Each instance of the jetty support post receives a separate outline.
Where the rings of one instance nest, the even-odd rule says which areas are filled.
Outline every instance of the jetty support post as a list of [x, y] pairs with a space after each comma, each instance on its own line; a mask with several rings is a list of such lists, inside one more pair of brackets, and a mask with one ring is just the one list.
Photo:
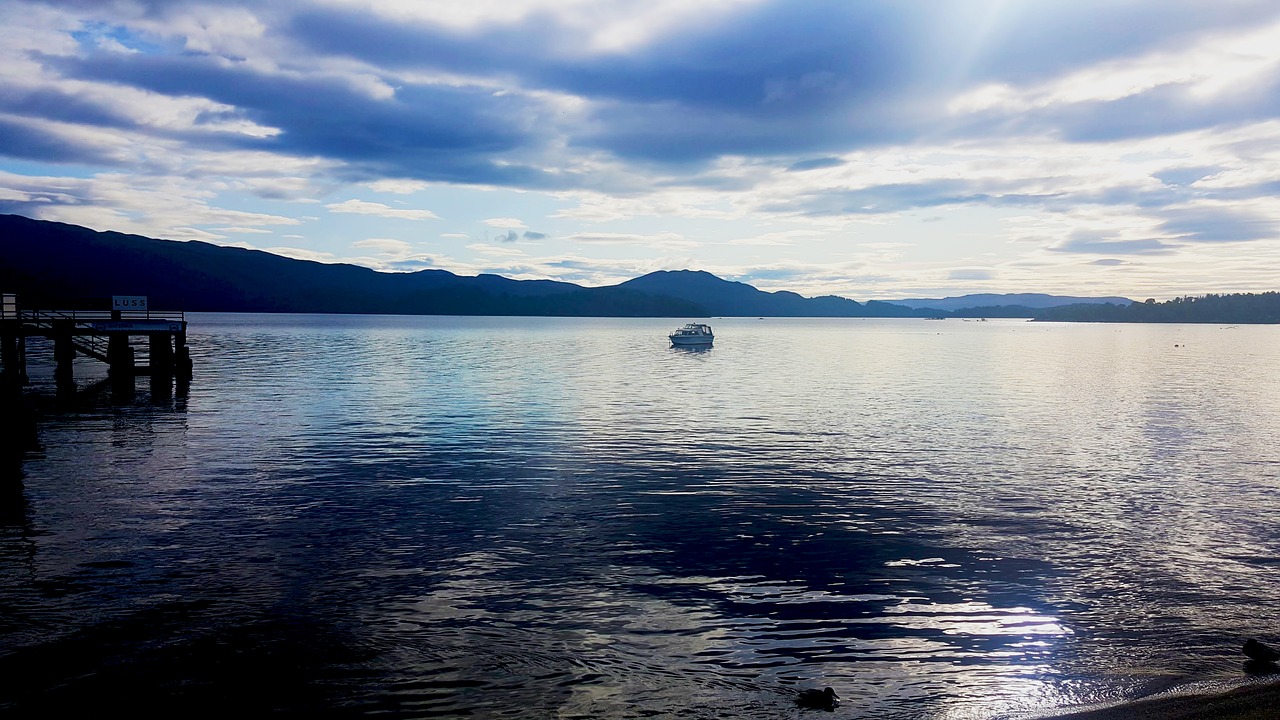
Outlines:
[[113, 391], [128, 394], [132, 394], [135, 372], [134, 351], [129, 342], [129, 337], [126, 332], [109, 333], [107, 354], [109, 366], [108, 376], [111, 382]]
[[17, 388], [28, 383], [25, 362], [25, 337], [17, 307], [17, 299], [15, 294], [0, 294], [0, 384], [7, 388]]
[[193, 375], [193, 365], [186, 342], [186, 322], [184, 321], [179, 331], [174, 334], [174, 371], [179, 387], [183, 388], [190, 383]]
[[51, 323], [54, 343], [55, 374], [55, 381], [57, 392], [61, 395], [70, 394], [74, 395], [76, 389], [74, 377], [74, 360], [76, 356], [76, 351], [74, 343], [74, 322], [70, 320], [56, 320]]
[[7, 387], [19, 387], [27, 383], [23, 349], [23, 338], [21, 334], [21, 327], [17, 321], [0, 320], [0, 362], [4, 366], [0, 370], [0, 382]]
[[0, 325], [4, 326], [0, 331], [0, 363], [2, 363], [3, 383], [7, 385], [23, 385], [21, 378], [24, 373], [19, 361], [19, 347], [18, 336], [20, 328], [10, 326], [9, 321], [0, 321]]
[[171, 395], [175, 368], [173, 347], [170, 332], [148, 334], [150, 365], [150, 387], [153, 398], [166, 398]]

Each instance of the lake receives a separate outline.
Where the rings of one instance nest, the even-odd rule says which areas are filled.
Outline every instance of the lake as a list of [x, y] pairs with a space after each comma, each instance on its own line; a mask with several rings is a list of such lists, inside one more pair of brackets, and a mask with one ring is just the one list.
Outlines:
[[[769, 718], [809, 716], [791, 702], [798, 688], [836, 688], [842, 717], [977, 720], [1132, 697], [1192, 682], [1231, 684], [1248, 678], [1239, 647], [1248, 636], [1280, 643], [1280, 329], [1270, 326], [1048, 324], [1012, 320], [712, 319], [717, 340], [710, 351], [671, 349], [665, 335], [688, 320], [191, 314], [189, 339], [196, 375], [186, 396], [150, 398], [143, 378], [132, 402], [99, 401], [48, 417], [0, 516], [0, 703], [6, 716], [97, 715], [105, 706], [140, 715], [324, 717]], [[30, 343], [36, 389], [51, 385], [50, 350]], [[106, 371], [81, 359], [82, 382]]]

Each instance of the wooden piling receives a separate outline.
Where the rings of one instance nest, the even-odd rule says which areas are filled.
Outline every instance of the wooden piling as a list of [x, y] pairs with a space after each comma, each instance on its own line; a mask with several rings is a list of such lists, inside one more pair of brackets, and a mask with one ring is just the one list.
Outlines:
[[76, 354], [74, 343], [74, 322], [69, 320], [56, 320], [51, 323], [54, 343], [55, 375], [55, 381], [59, 394], [70, 392], [74, 393], [75, 388], [74, 371], [74, 361]]
[[174, 348], [175, 356], [174, 361], [175, 375], [180, 388], [189, 383], [193, 376], [193, 365], [186, 342], [186, 326], [184, 322], [180, 331], [174, 334]]
[[5, 320], [0, 320], [0, 370], [0, 385], [18, 387], [25, 385], [27, 380], [22, 348], [21, 326], [17, 321]]

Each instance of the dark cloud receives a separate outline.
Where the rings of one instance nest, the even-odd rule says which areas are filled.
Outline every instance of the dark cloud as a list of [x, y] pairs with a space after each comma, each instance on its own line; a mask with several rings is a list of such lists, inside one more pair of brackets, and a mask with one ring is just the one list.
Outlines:
[[32, 88], [0, 87], [0, 112], [10, 114], [65, 122], [117, 128], [127, 128], [136, 127], [136, 122], [118, 110], [102, 103], [62, 90], [51, 88]]
[[23, 123], [0, 117], [0, 155], [27, 160], [51, 162], [84, 163], [112, 166], [120, 164], [118, 159], [97, 146], [54, 135]]
[[438, 267], [435, 261], [429, 258], [414, 259], [402, 260], [386, 263], [387, 267], [399, 271], [411, 272], [426, 269], [430, 269]]
[[1154, 174], [1154, 177], [1166, 185], [1178, 187], [1187, 186], [1197, 181], [1221, 172], [1222, 168], [1216, 167], [1182, 167], [1180, 168], [1171, 168]]
[[1129, 264], [1129, 263], [1121, 259], [1109, 258], [1101, 259], [1095, 260], [1089, 263], [1090, 265], [1105, 266], [1117, 266]]
[[850, 96], [869, 97], [895, 85], [908, 74], [912, 19], [895, 2], [877, 1], [817, 6], [793, 2], [766, 3], [736, 14], [715, 25], [693, 25], [669, 33], [637, 52], [600, 54], [563, 52], [565, 45], [582, 39], [545, 15], [536, 15], [517, 25], [495, 25], [468, 32], [452, 32], [422, 23], [404, 23], [343, 10], [312, 10], [292, 18], [287, 34], [314, 50], [358, 58], [393, 67], [443, 69], [473, 73], [515, 75], [524, 87], [554, 90], [593, 98], [643, 103], [672, 103], [688, 108], [750, 109], [754, 112], [796, 114]]
[[961, 180], [944, 179], [926, 182], [881, 185], [854, 190], [833, 190], [805, 195], [767, 206], [765, 210], [776, 212], [796, 212], [816, 216], [858, 214], [878, 214], [902, 211], [906, 209], [980, 202], [989, 205], [1013, 205], [1042, 204], [1055, 196], [1026, 195], [1011, 193], [1006, 194], [995, 188], [983, 189], [980, 183]]
[[508, 233], [498, 235], [493, 239], [499, 242], [509, 243], [513, 243], [520, 239], [520, 234], [515, 230], [510, 230]]
[[1169, 254], [1175, 250], [1175, 246], [1157, 239], [1121, 240], [1108, 239], [1100, 235], [1082, 232], [1077, 232], [1068, 240], [1048, 248], [1057, 252], [1084, 254], [1145, 255]]
[[[694, 169], [724, 155], [758, 158], [809, 157], [789, 166], [795, 172], [839, 165], [835, 154], [888, 143], [1031, 134], [1087, 141], [1140, 137], [1280, 116], [1280, 87], [1273, 83], [1209, 103], [1178, 86], [1163, 86], [1118, 101], [1079, 103], [1014, 114], [996, 110], [956, 120], [942, 106], [957, 94], [984, 82], [1032, 83], [1097, 62], [1184, 45], [1210, 28], [1255, 27], [1276, 11], [1265, 1], [1207, 4], [1194, 0], [1170, 0], [1155, 11], [1150, 3], [1002, 3], [996, 16], [975, 18], [976, 6], [966, 0], [947, 0], [925, 6], [893, 0], [829, 3], [776, 0], [755, 5], [709, 23], [688, 23], [632, 50], [603, 53], [582, 51], [582, 31], [548, 13], [534, 13], [517, 22], [484, 24], [465, 30], [328, 7], [277, 6], [257, 13], [271, 42], [297, 51], [283, 62], [299, 72], [266, 73], [258, 63], [177, 50], [176, 40], [162, 38], [145, 53], [127, 54], [92, 50], [93, 37], [135, 40], [131, 32], [105, 23], [86, 21], [80, 57], [38, 56], [47, 69], [69, 78], [127, 85], [171, 96], [204, 97], [235, 108], [201, 117], [202, 132], [147, 131], [210, 148], [238, 147], [343, 161], [345, 182], [389, 177], [548, 189], [597, 184], [598, 178], [547, 171], [544, 155], [568, 148], [602, 152], [633, 162], [639, 175], [656, 164]], [[900, 206], [1038, 200], [972, 187], [943, 193], [915, 186], [888, 187], [811, 199], [811, 212], [879, 212]], [[131, 126], [132, 121], [110, 108], [62, 90], [0, 91], [0, 112], [106, 127]], [[404, 85], [391, 98], [373, 97], [338, 77], [310, 72], [332, 57], [355, 58], [377, 68], [478, 78], [477, 84]], [[0, 150], [21, 158], [100, 163], [92, 149], [2, 139]], [[281, 130], [280, 135], [259, 138], [206, 131], [211, 124], [239, 119]], [[117, 10], [161, 24], [183, 5], [147, 0]], [[580, 116], [562, 116], [533, 90], [585, 97]], [[740, 190], [749, 180], [708, 176], [708, 187]], [[1147, 195], [1137, 200], [1161, 205], [1174, 196]], [[90, 12], [100, 3], [58, 3]], [[1167, 182], [1170, 193], [1186, 184]]]
[[1167, 210], [1162, 213], [1165, 220], [1160, 226], [1162, 230], [1186, 241], [1212, 243], [1253, 241], [1280, 237], [1280, 225], [1275, 218], [1263, 217], [1255, 214], [1220, 208]]
[[539, 240], [544, 239], [548, 237], [548, 235], [544, 233], [532, 231], [525, 231], [522, 235], [523, 238], [527, 240]]
[[190, 54], [179, 57], [141, 55], [102, 54], [78, 58], [46, 58], [46, 63], [72, 78], [125, 84], [168, 95], [204, 97], [236, 107], [245, 118], [283, 131], [279, 136], [264, 138], [217, 138], [210, 142], [302, 155], [317, 155], [349, 161], [356, 169], [365, 168], [371, 177], [389, 175], [430, 180], [532, 186], [548, 185], [549, 176], [540, 170], [492, 163], [494, 157], [537, 141], [526, 120], [533, 107], [516, 95], [496, 95], [489, 89], [446, 86], [400, 88], [393, 99], [375, 99], [338, 79], [263, 74], [244, 63], [228, 63], [211, 56]]
[[[520, 87], [573, 94], [595, 100], [588, 123], [572, 133], [572, 145], [609, 151], [622, 157], [688, 163], [728, 153], [766, 155], [845, 147], [862, 135], [872, 138], [901, 137], [902, 122], [882, 122], [917, 64], [911, 48], [912, 18], [895, 4], [883, 1], [816, 6], [769, 2], [714, 26], [690, 26], [634, 53], [590, 54], [563, 53], [567, 30], [540, 16], [517, 26], [497, 26], [466, 33], [452, 33], [424, 24], [397, 23], [364, 14], [333, 10], [307, 12], [292, 19], [288, 33], [314, 51], [349, 56], [390, 67], [441, 70], [516, 78]], [[855, 114], [854, 104], [866, 104]]]
[[791, 172], [796, 172], [836, 167], [843, 165], [845, 161], [837, 157], [824, 157], [795, 162], [786, 169]]

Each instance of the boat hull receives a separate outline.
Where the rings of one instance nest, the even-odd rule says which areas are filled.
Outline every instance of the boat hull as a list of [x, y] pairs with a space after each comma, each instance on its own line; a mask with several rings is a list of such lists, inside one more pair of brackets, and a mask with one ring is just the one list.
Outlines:
[[714, 337], [696, 336], [684, 336], [672, 335], [668, 337], [674, 346], [708, 346], [713, 343]]

